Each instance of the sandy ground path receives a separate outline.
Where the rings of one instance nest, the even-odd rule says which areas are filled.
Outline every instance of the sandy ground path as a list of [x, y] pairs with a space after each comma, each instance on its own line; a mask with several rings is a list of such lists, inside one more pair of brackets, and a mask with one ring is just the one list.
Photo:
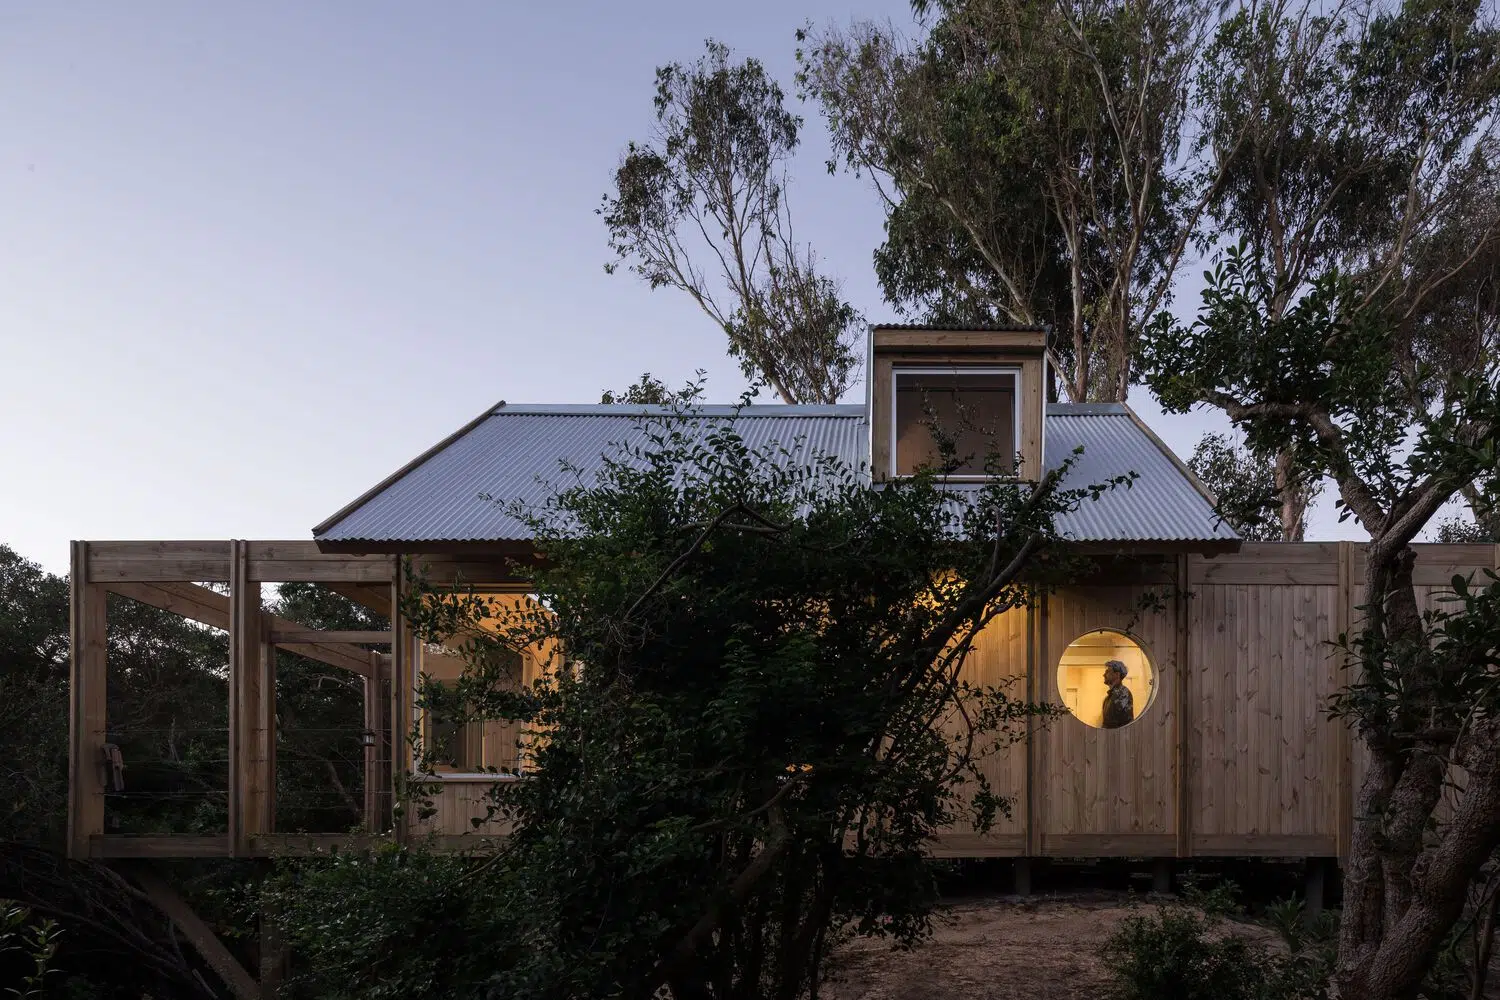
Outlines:
[[1108, 995], [1108, 982], [1099, 948], [1130, 911], [1122, 894], [1086, 896], [999, 897], [958, 902], [938, 913], [933, 939], [913, 951], [893, 952], [887, 944], [871, 941], [853, 941], [838, 953], [834, 968], [839, 979], [824, 989], [828, 1000], [1097, 1000]]

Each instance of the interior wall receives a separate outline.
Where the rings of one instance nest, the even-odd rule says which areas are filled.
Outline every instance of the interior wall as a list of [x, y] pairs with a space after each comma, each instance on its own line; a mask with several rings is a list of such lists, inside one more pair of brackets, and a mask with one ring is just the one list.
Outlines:
[[[471, 773], [491, 768], [507, 773], [518, 773], [523, 767], [525, 751], [524, 723], [500, 720], [487, 720], [465, 724], [462, 739], [470, 767], [438, 767], [439, 773]], [[461, 639], [456, 637], [445, 644], [426, 643], [419, 646], [416, 658], [416, 670], [440, 682], [455, 682], [462, 674], [466, 664], [461, 652]], [[532, 647], [522, 652], [519, 673], [508, 681], [507, 686], [522, 687], [536, 680], [541, 673], [553, 666], [551, 650]], [[478, 622], [479, 627], [493, 634], [501, 628], [504, 609], [522, 606], [530, 598], [520, 594], [487, 595], [495, 611]], [[430, 738], [429, 720], [419, 711], [424, 737]]]
[[1058, 663], [1055, 678], [1061, 702], [1078, 721], [1094, 727], [1103, 726], [1103, 705], [1108, 689], [1103, 676], [1107, 660], [1117, 660], [1125, 665], [1127, 672], [1122, 684], [1131, 693], [1136, 721], [1148, 717], [1157, 693], [1154, 670], [1146, 653], [1131, 639], [1121, 632], [1101, 631], [1078, 636], [1064, 649]]

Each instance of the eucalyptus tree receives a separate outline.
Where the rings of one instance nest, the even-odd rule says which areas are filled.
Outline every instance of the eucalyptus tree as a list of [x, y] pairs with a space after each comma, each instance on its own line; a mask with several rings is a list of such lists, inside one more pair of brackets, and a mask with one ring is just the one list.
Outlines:
[[847, 30], [803, 31], [799, 79], [805, 94], [821, 105], [840, 162], [872, 180], [886, 207], [887, 242], [876, 252], [876, 269], [889, 302], [938, 322], [1048, 325], [1058, 332], [1053, 361], [1069, 400], [1124, 400], [1133, 379], [1132, 346], [1139, 327], [1168, 302], [1179, 267], [1199, 238], [1204, 210], [1218, 192], [1223, 166], [1191, 141], [1194, 82], [1214, 18], [1212, 6], [1183, 0], [914, 0], [926, 34], [913, 43], [889, 27], [864, 22]]
[[[1495, 113], [1500, 77], [1492, 10], [1480, 2], [1420, 0], [1394, 5], [1365, 0], [1328, 4], [1296, 0], [1250, 1], [1230, 11], [1217, 27], [1203, 62], [1198, 93], [1203, 109], [1196, 147], [1221, 165], [1224, 179], [1211, 205], [1215, 233], [1231, 243], [1242, 242], [1258, 261], [1267, 284], [1265, 306], [1272, 320], [1283, 314], [1333, 267], [1359, 279], [1357, 295], [1386, 312], [1394, 335], [1404, 342], [1392, 360], [1409, 371], [1421, 361], [1452, 376], [1423, 379], [1411, 405], [1432, 405], [1422, 394], [1453, 392], [1493, 357], [1497, 341], [1496, 279], [1500, 248], [1500, 135]], [[1277, 456], [1275, 468], [1282, 490], [1284, 538], [1300, 538], [1304, 521], [1295, 476], [1299, 461], [1290, 453]], [[1478, 487], [1465, 487], [1472, 502], [1479, 498]]]
[[812, 249], [796, 242], [787, 194], [788, 162], [798, 146], [802, 120], [786, 109], [783, 91], [756, 59], [733, 64], [727, 46], [709, 41], [706, 54], [692, 64], [673, 63], [657, 69], [655, 104], [656, 133], [650, 141], [629, 143], [600, 208], [615, 256], [607, 271], [624, 264], [654, 287], [683, 290], [727, 336], [729, 349], [748, 377], [765, 381], [785, 403], [835, 403], [858, 377], [861, 316], [843, 297], [839, 281], [823, 273]]
[[[1254, 541], [1282, 540], [1283, 489], [1274, 465], [1252, 452], [1226, 434], [1208, 433], [1201, 438], [1187, 464], [1215, 496], [1217, 513], [1244, 539]], [[1321, 484], [1304, 474], [1298, 494], [1300, 508], [1305, 510], [1321, 491]]]

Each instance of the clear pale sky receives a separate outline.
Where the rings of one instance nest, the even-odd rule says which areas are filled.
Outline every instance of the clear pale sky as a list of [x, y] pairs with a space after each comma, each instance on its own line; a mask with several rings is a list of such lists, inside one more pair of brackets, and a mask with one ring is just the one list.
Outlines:
[[[55, 571], [65, 571], [69, 538], [309, 538], [311, 526], [494, 402], [589, 402], [649, 371], [676, 384], [707, 368], [712, 399], [729, 400], [744, 387], [718, 333], [679, 293], [649, 290], [628, 274], [605, 275], [606, 235], [594, 211], [625, 141], [648, 135], [654, 67], [696, 57], [708, 36], [764, 61], [790, 89], [797, 26], [871, 17], [910, 23], [902, 0], [554, 2], [256, 2], [80, 0], [0, 4], [0, 541]], [[826, 150], [815, 110], [807, 107], [807, 142], [794, 167], [792, 198], [799, 227], [872, 320], [890, 319], [871, 274], [870, 254], [882, 237], [880, 208], [862, 181], [824, 172]], [[1185, 457], [1204, 429], [1222, 424], [1205, 414], [1166, 419], [1140, 388], [1131, 403]], [[1357, 537], [1324, 503], [1313, 520], [1314, 537]]]

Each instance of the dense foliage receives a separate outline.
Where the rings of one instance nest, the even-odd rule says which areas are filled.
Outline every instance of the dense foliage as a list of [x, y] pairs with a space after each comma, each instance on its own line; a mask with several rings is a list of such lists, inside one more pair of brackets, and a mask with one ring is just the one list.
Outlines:
[[[973, 685], [960, 674], [977, 630], [1065, 571], [1066, 560], [1050, 549], [1052, 516], [1093, 493], [993, 482], [958, 503], [932, 473], [879, 490], [833, 459], [749, 447], [728, 422], [681, 411], [643, 422], [641, 436], [609, 458], [600, 478], [566, 487], [543, 510], [516, 510], [534, 527], [548, 561], [534, 579], [535, 601], [494, 607], [481, 596], [448, 591], [418, 593], [409, 610], [431, 641], [464, 641], [469, 668], [457, 687], [475, 718], [524, 718], [532, 729], [527, 780], [496, 785], [495, 808], [517, 824], [501, 853], [488, 860], [441, 859], [410, 851], [293, 865], [274, 887], [273, 903], [298, 917], [289, 923], [298, 946], [317, 956], [312, 985], [328, 995], [646, 997], [664, 985], [677, 997], [795, 997], [816, 988], [823, 958], [844, 933], [913, 941], [924, 935], [935, 892], [925, 848], [936, 829], [967, 812], [983, 829], [1013, 790], [990, 788], [976, 764], [1010, 745], [1036, 710], [1006, 691]], [[392, 893], [401, 893], [403, 911], [493, 946], [450, 963], [439, 959], [440, 942], [376, 916]], [[519, 690], [498, 672], [508, 650], [560, 648], [543, 682]], [[498, 634], [464, 629], [482, 615], [498, 622]], [[374, 975], [344, 978], [370, 960]]]
[[[1436, 962], [1485, 864], [1500, 845], [1500, 716], [1476, 710], [1478, 690], [1494, 683], [1500, 639], [1495, 617], [1476, 604], [1454, 619], [1423, 618], [1414, 585], [1412, 542], [1448, 501], [1478, 483], [1493, 490], [1497, 471], [1496, 433], [1500, 426], [1500, 366], [1492, 355], [1475, 372], [1461, 373], [1410, 360], [1411, 335], [1367, 286], [1368, 277], [1330, 271], [1285, 310], [1273, 307], [1274, 282], [1260, 257], [1238, 247], [1212, 272], [1198, 320], [1185, 327], [1164, 320], [1148, 331], [1142, 346], [1148, 382], [1168, 409], [1181, 411], [1203, 402], [1220, 408], [1243, 428], [1249, 446], [1258, 453], [1294, 452], [1306, 475], [1329, 478], [1341, 509], [1371, 535], [1364, 554], [1364, 616], [1351, 643], [1359, 670], [1340, 705], [1369, 751], [1372, 763], [1358, 792], [1350, 856], [1345, 867], [1346, 902], [1337, 975], [1344, 995], [1411, 998]], [[1439, 824], [1436, 815], [1452, 765], [1468, 775], [1451, 816]], [[1469, 642], [1456, 646], [1441, 640], [1462, 626]]]

